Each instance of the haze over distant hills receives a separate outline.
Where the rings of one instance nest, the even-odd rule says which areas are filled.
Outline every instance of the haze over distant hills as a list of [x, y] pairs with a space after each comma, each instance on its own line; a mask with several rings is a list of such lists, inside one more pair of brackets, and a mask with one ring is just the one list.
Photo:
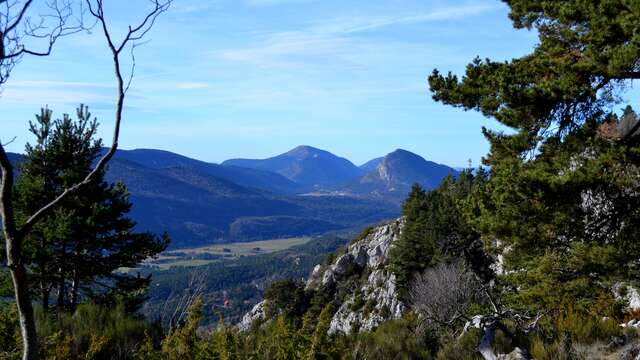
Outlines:
[[133, 150], [118, 150], [117, 154], [114, 158], [128, 160], [134, 162], [149, 168], [158, 169], [173, 167], [183, 167], [195, 169], [201, 172], [223, 179], [227, 180], [246, 187], [262, 189], [276, 192], [293, 193], [297, 192], [301, 189], [300, 185], [274, 172], [258, 170], [244, 167], [226, 166], [197, 160], [167, 151], [151, 149], [137, 149]]
[[[263, 160], [234, 159], [226, 161], [221, 165], [204, 162], [166, 151], [150, 149], [119, 150], [109, 164], [107, 175], [108, 181], [123, 181], [130, 191], [133, 204], [132, 216], [138, 223], [140, 228], [156, 232], [168, 231], [172, 238], [172, 247], [185, 247], [214, 243], [319, 234], [334, 230], [358, 227], [399, 216], [400, 204], [413, 184], [417, 182], [426, 188], [433, 188], [447, 175], [457, 173], [453, 168], [428, 161], [417, 155], [404, 150], [397, 150], [383, 157], [374, 159], [358, 168], [348, 160], [309, 146], [300, 146], [286, 153]], [[12, 161], [17, 162], [22, 155], [10, 154]]]

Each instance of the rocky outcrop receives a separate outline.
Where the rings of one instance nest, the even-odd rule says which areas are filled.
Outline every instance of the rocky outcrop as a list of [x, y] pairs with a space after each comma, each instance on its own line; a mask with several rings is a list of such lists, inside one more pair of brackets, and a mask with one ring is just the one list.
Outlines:
[[[342, 293], [345, 298], [337, 299], [341, 304], [332, 319], [329, 330], [330, 334], [341, 333], [348, 334], [361, 330], [370, 331], [386, 320], [400, 318], [406, 310], [406, 306], [398, 297], [396, 290], [396, 282], [395, 275], [388, 269], [389, 250], [394, 242], [399, 238], [403, 223], [398, 220], [373, 228], [358, 240], [349, 245], [345, 253], [338, 256], [333, 263], [323, 266], [317, 265], [306, 284], [307, 289], [321, 291], [333, 291], [339, 298]], [[347, 285], [348, 291], [339, 291]]]
[[390, 319], [398, 319], [404, 314], [406, 307], [397, 297], [395, 285], [395, 276], [383, 270], [374, 270], [367, 279], [356, 292], [347, 298], [335, 314], [331, 322], [329, 330], [329, 334], [341, 333], [348, 334], [360, 330], [369, 331], [374, 329], [383, 322]]
[[[331, 321], [328, 334], [348, 334], [362, 330], [366, 331], [373, 330], [385, 320], [401, 318], [408, 307], [399, 299], [396, 289], [396, 278], [389, 268], [389, 251], [392, 245], [399, 237], [403, 224], [400, 219], [369, 229], [349, 245], [346, 250], [336, 255], [334, 260], [327, 264], [315, 266], [305, 285], [305, 290], [310, 293], [319, 292], [332, 295], [332, 302], [338, 307]], [[237, 326], [241, 331], [248, 331], [256, 320], [265, 320], [265, 301], [262, 301], [246, 314]]]
[[241, 321], [237, 326], [241, 331], [250, 331], [252, 324], [256, 321], [265, 319], [265, 301], [263, 300], [255, 305], [250, 312], [246, 313], [243, 317]]
[[614, 285], [612, 289], [616, 300], [623, 302], [625, 306], [628, 311], [635, 311], [640, 310], [640, 294], [636, 288], [626, 283], [619, 282]]

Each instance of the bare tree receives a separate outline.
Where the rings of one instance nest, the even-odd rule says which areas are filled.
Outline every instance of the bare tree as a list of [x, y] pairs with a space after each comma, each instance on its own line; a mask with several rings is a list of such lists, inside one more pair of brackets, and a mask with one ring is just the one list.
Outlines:
[[410, 295], [413, 308], [419, 313], [426, 322], [432, 325], [452, 328], [461, 321], [468, 321], [467, 310], [471, 304], [482, 300], [481, 286], [472, 274], [466, 271], [461, 263], [443, 263], [427, 270], [421, 274], [418, 274], [412, 284]]
[[[135, 61], [133, 57], [131, 73], [126, 84], [121, 67], [121, 57], [125, 49], [131, 49], [131, 57], [137, 42], [146, 35], [159, 15], [167, 10], [173, 0], [151, 0], [152, 7], [139, 24], [130, 27], [121, 40], [115, 41], [110, 32], [104, 13], [103, 0], [85, 0], [90, 13], [96, 20], [101, 29], [112, 55], [117, 86], [114, 131], [111, 147], [84, 180], [66, 189], [53, 200], [35, 212], [22, 224], [16, 224], [12, 194], [14, 190], [13, 167], [1, 142], [0, 143], [0, 167], [2, 175], [0, 186], [0, 209], [7, 256], [7, 266], [11, 274], [19, 317], [20, 328], [23, 341], [23, 359], [36, 359], [38, 355], [38, 343], [32, 306], [29, 290], [27, 267], [22, 250], [23, 241], [34, 225], [53, 210], [66, 198], [92, 182], [105, 167], [117, 150], [125, 97], [131, 81]], [[68, 13], [62, 12], [58, 13], [59, 24], [49, 35], [48, 47], [41, 53], [23, 46], [21, 34], [17, 31], [19, 26], [25, 26], [22, 34], [39, 37], [37, 30], [44, 28], [44, 25], [32, 25], [26, 14], [33, 0], [27, 0], [16, 15], [4, 14], [0, 20], [4, 24], [0, 37], [3, 41], [0, 55], [0, 66], [3, 71], [5, 81], [16, 62], [25, 54], [44, 56], [49, 54], [53, 45], [58, 38], [73, 31], [66, 27], [66, 22], [71, 17], [70, 6]], [[4, 6], [8, 9], [16, 6], [19, 1], [9, 0], [0, 0], [0, 6]], [[58, 0], [52, 0], [52, 4], [58, 4]]]
[[82, 1], [70, 0], [53, 0], [41, 1], [34, 5], [32, 0], [0, 0], [0, 86], [6, 83], [14, 66], [26, 55], [37, 56], [41, 57], [50, 55], [57, 40], [62, 37], [80, 32], [88, 29], [84, 24], [85, 9]]
[[[500, 305], [493, 298], [488, 287], [480, 282], [473, 273], [468, 272], [461, 263], [440, 264], [417, 276], [412, 285], [410, 294], [413, 308], [429, 326], [442, 327], [455, 330], [461, 323], [465, 323], [460, 336], [464, 335], [470, 328], [479, 328], [483, 333], [477, 348], [478, 352], [487, 360], [494, 360], [498, 358], [493, 349], [493, 344], [496, 330], [500, 329], [506, 336], [513, 337], [512, 333], [504, 324], [504, 319], [510, 319], [515, 324], [518, 331], [527, 334], [534, 330], [544, 314], [539, 312], [536, 316], [523, 315]], [[472, 316], [468, 313], [470, 305], [479, 302], [488, 303], [492, 309], [491, 313]]]

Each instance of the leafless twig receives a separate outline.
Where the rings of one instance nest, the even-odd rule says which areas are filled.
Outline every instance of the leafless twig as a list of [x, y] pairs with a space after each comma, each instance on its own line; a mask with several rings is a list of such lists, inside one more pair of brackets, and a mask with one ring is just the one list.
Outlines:
[[47, 0], [39, 7], [30, 0], [2, 0], [0, 4], [0, 86], [6, 83], [14, 67], [26, 55], [37, 56], [41, 57], [50, 55], [56, 42], [62, 37], [89, 30], [92, 26], [85, 26], [84, 20], [85, 10], [82, 1], [66, 0]]
[[177, 326], [183, 322], [188, 314], [188, 310], [195, 300], [203, 294], [206, 287], [208, 276], [207, 272], [194, 268], [189, 275], [189, 280], [184, 290], [177, 292], [171, 292], [169, 296], [165, 301], [162, 307], [161, 322], [168, 330], [170, 332]]

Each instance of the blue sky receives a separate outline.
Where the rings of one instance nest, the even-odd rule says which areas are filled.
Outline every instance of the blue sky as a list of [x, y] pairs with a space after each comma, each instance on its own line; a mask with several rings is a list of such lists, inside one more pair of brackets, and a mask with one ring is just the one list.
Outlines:
[[[475, 55], [504, 61], [528, 53], [537, 40], [534, 33], [514, 30], [507, 16], [507, 8], [501, 1], [361, 0], [176, 0], [169, 12], [163, 15], [148, 36], [150, 42], [136, 49], [136, 74], [126, 103], [121, 148], [159, 148], [214, 162], [234, 157], [262, 158], [280, 153], [303, 143], [322, 148], [360, 164], [400, 147], [415, 152], [430, 160], [457, 166], [465, 165], [470, 157], [476, 165], [489, 148], [480, 131], [482, 125], [495, 128], [497, 123], [478, 114], [448, 107], [432, 101], [425, 81], [433, 68], [460, 73]], [[58, 117], [63, 113], [73, 113], [78, 103], [86, 103], [101, 123], [100, 135], [108, 142], [112, 126], [115, 81], [109, 56], [99, 31], [61, 39], [50, 58], [26, 58], [16, 68], [0, 96], [0, 139], [18, 138], [7, 149], [19, 152], [30, 139], [26, 124], [42, 106], [48, 105]], [[132, 1], [113, 0], [107, 10], [114, 30], [121, 29], [145, 8], [133, 9]]]

